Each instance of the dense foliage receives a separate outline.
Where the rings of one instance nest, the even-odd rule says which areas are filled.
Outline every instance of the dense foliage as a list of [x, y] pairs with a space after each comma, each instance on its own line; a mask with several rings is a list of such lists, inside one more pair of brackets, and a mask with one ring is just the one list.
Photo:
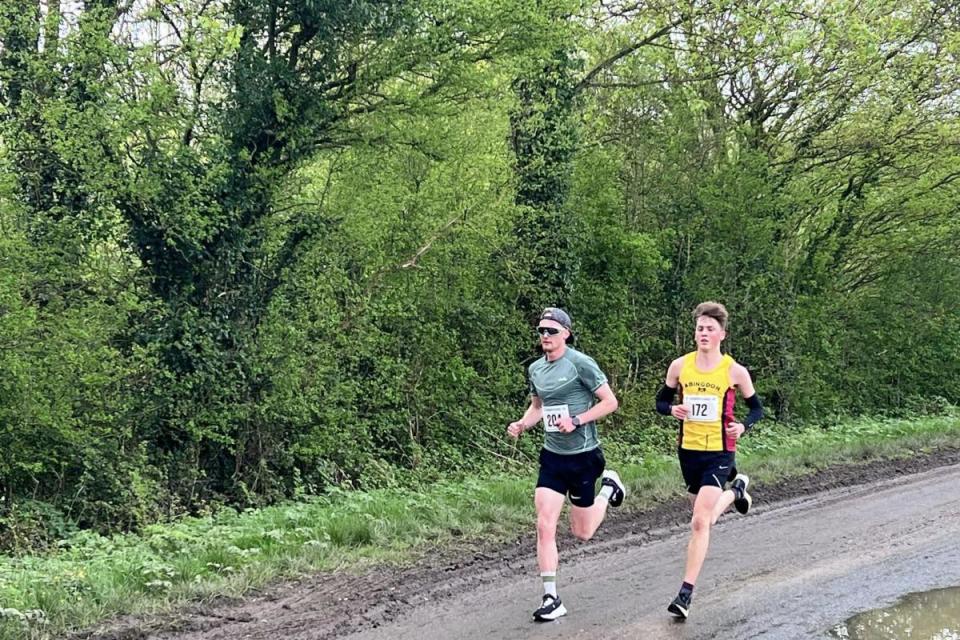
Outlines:
[[906, 413], [960, 400], [960, 267], [960, 146], [960, 12], [948, 2], [844, 0], [829, 3], [635, 2], [216, 0], [0, 1], [0, 548], [40, 547], [75, 527], [126, 529], [219, 504], [256, 505], [337, 485], [390, 486], [411, 471], [422, 480], [529, 460], [535, 437], [516, 446], [502, 435], [525, 401], [524, 363], [536, 355], [531, 324], [540, 305], [563, 303], [574, 317], [582, 347], [608, 372], [623, 409], [607, 423], [611, 440], [642, 449], [669, 441], [669, 426], [653, 416], [651, 398], [669, 360], [691, 346], [690, 308], [706, 298], [725, 302], [733, 316], [727, 348], [752, 371], [771, 418], [821, 420], [836, 414]]

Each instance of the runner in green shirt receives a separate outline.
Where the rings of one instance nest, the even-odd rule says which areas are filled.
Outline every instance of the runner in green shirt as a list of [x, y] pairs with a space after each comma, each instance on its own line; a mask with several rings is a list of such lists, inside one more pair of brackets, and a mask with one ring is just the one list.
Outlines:
[[[530, 365], [528, 372], [531, 402], [523, 417], [509, 425], [508, 434], [515, 438], [528, 429], [542, 423], [545, 431], [544, 444], [540, 454], [540, 469], [535, 494], [537, 521], [537, 555], [544, 591], [541, 604], [532, 614], [536, 621], [553, 620], [567, 613], [557, 592], [556, 579], [559, 559], [556, 541], [556, 531], [566, 496], [571, 500], [570, 523], [572, 534], [583, 540], [589, 540], [604, 519], [608, 505], [616, 507], [622, 503], [627, 490], [615, 471], [605, 471], [605, 462], [597, 435], [596, 421], [618, 409], [618, 402], [607, 381], [607, 377], [592, 358], [568, 345], [573, 339], [571, 318], [564, 310], [550, 307], [542, 312], [537, 329], [544, 356]], [[602, 477], [601, 490], [595, 495], [596, 480]]]

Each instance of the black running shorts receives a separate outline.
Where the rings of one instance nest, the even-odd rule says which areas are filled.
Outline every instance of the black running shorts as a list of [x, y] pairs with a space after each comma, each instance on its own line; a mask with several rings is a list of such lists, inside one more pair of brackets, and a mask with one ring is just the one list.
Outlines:
[[546, 449], [540, 449], [540, 470], [536, 487], [544, 487], [568, 496], [572, 505], [579, 507], [589, 507], [594, 503], [596, 482], [605, 469], [605, 461], [602, 450], [598, 447], [592, 450], [576, 454], [563, 455], [552, 452]]
[[680, 448], [678, 452], [681, 470], [688, 493], [696, 495], [702, 486], [716, 486], [723, 489], [726, 482], [731, 481], [736, 474], [735, 461], [735, 453], [720, 451], [700, 451]]

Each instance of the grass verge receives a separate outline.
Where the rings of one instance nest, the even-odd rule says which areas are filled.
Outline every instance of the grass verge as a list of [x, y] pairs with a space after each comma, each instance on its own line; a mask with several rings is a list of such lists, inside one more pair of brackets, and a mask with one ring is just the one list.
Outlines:
[[[218, 595], [239, 595], [275, 579], [321, 570], [360, 571], [371, 565], [409, 560], [428, 543], [435, 545], [460, 540], [504, 540], [532, 531], [532, 467], [528, 475], [476, 478], [434, 485], [421, 492], [386, 490], [363, 493], [334, 491], [320, 498], [247, 512], [224, 511], [209, 518], [189, 518], [177, 523], [153, 526], [138, 534], [104, 537], [85, 531], [65, 541], [57, 553], [23, 558], [0, 558], [0, 638], [48, 639], [123, 614], [154, 614], [190, 601]], [[828, 466], [910, 456], [956, 445], [960, 427], [960, 414], [951, 414], [914, 420], [852, 420], [829, 427], [794, 429], [765, 425], [743, 442], [737, 461], [756, 481], [771, 482], [814, 472]], [[613, 443], [604, 449], [632, 491], [625, 507], [635, 511], [649, 508], [656, 502], [682, 495], [676, 463], [670, 454], [647, 455], [636, 464], [620, 464], [630, 456]]]

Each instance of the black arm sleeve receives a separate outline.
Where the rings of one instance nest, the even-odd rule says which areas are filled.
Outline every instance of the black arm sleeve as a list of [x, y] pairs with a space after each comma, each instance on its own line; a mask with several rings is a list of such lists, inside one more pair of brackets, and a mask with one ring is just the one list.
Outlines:
[[671, 408], [677, 389], [676, 387], [670, 387], [666, 385], [663, 385], [656, 395], [656, 411], [661, 414], [667, 416], [671, 415]]
[[747, 431], [764, 416], [763, 407], [758, 394], [755, 394], [749, 398], [746, 398], [745, 400], [750, 410], [743, 423]]

